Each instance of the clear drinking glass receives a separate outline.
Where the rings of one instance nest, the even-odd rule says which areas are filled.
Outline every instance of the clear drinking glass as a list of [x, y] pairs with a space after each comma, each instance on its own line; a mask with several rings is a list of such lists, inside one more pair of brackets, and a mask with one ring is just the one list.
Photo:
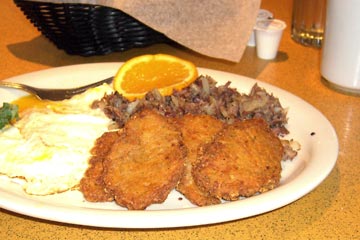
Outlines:
[[324, 31], [326, 15], [326, 0], [294, 0], [293, 4], [292, 27], [292, 38], [297, 42], [307, 46], [311, 46], [319, 48], [321, 47], [324, 36]]

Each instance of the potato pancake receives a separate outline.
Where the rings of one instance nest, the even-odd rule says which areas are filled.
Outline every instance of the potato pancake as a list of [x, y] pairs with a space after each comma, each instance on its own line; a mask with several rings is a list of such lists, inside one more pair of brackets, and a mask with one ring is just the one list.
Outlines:
[[187, 151], [183, 144], [181, 133], [175, 125], [165, 117], [154, 111], [150, 110], [144, 110], [134, 115], [126, 124], [120, 136], [113, 145], [110, 152], [104, 161], [104, 172], [103, 179], [106, 186], [106, 190], [113, 194], [117, 203], [129, 209], [144, 209], [151, 204], [164, 202], [170, 191], [173, 190], [184, 172], [184, 160]]
[[106, 156], [110, 152], [111, 148], [115, 141], [119, 138], [120, 130], [119, 132], [115, 131], [111, 132], [106, 132], [100, 137], [96, 141], [94, 146], [91, 150], [92, 157], [89, 161], [89, 166], [80, 182], [80, 190], [83, 194], [86, 200], [92, 202], [100, 202], [113, 201], [113, 197], [110, 193], [105, 190], [105, 185], [103, 181], [103, 162]]
[[183, 117], [178, 119], [177, 122], [181, 130], [183, 136], [183, 140], [185, 145], [188, 149], [188, 153], [185, 159], [185, 166], [186, 166], [184, 174], [179, 183], [176, 189], [180, 192], [190, 201], [198, 206], [202, 206], [216, 204], [220, 203], [219, 199], [209, 195], [209, 193], [201, 190], [196, 184], [193, 179], [192, 174], [192, 165], [196, 162], [197, 156], [198, 147], [202, 144], [207, 143], [211, 141], [213, 136], [222, 129], [223, 123], [219, 120], [211, 116], [207, 115], [186, 115]]
[[236, 121], [232, 124], [226, 125], [215, 137], [213, 141], [201, 147], [199, 151], [198, 161], [193, 168], [193, 176], [196, 183], [202, 190], [207, 191], [213, 196], [219, 199], [232, 200], [236, 200], [240, 197], [248, 197], [274, 188], [279, 184], [281, 169], [281, 162], [283, 154], [283, 147], [278, 137], [273, 133], [264, 120], [260, 119], [251, 119], [253, 120]]

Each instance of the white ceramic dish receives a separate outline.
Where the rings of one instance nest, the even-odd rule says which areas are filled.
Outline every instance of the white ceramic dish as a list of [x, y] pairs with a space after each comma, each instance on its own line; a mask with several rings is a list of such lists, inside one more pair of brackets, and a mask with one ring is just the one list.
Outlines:
[[[263, 87], [279, 98], [283, 106], [289, 108], [288, 116], [289, 120], [288, 127], [290, 134], [285, 138], [297, 140], [301, 145], [301, 149], [297, 157], [292, 161], [284, 162], [280, 186], [273, 190], [250, 198], [206, 207], [196, 207], [189, 202], [180, 194], [175, 191], [171, 192], [167, 199], [164, 203], [151, 205], [146, 211], [131, 211], [124, 209], [113, 203], [89, 203], [84, 200], [81, 193], [77, 191], [72, 191], [49, 196], [31, 196], [24, 193], [19, 184], [4, 176], [0, 176], [0, 207], [21, 214], [43, 219], [73, 224], [102, 227], [127, 228], [168, 228], [210, 224], [240, 219], [271, 211], [291, 203], [310, 192], [322, 182], [332, 170], [336, 162], [338, 154], [338, 141], [334, 129], [327, 119], [316, 109], [301, 99], [283, 90], [265, 83], [258, 82], [259, 86]], [[42, 87], [64, 87], [81, 85], [114, 75], [121, 63], [100, 63], [69, 66], [40, 71], [11, 78], [6, 81], [23, 82]], [[199, 73], [210, 75], [220, 84], [231, 81], [231, 86], [236, 88], [241, 92], [248, 93], [256, 80], [233, 74], [207, 69], [199, 69]], [[0, 104], [11, 101], [27, 93], [16, 90], [0, 88]]]

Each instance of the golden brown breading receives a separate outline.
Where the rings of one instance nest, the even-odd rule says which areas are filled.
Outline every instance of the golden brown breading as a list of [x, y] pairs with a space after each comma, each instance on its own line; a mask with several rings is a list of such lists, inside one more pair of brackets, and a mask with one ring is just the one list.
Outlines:
[[109, 193], [105, 191], [105, 187], [102, 176], [103, 172], [103, 160], [110, 150], [112, 146], [119, 136], [119, 132], [107, 132], [100, 136], [96, 141], [91, 151], [92, 157], [89, 162], [90, 165], [80, 182], [80, 190], [83, 194], [86, 200], [92, 202], [99, 202], [112, 201], [114, 197]]
[[103, 177], [107, 190], [115, 196], [115, 201], [120, 205], [132, 209], [144, 209], [151, 204], [163, 202], [167, 197], [170, 191], [174, 189], [182, 175], [184, 170], [184, 159], [186, 155], [186, 147], [183, 146], [181, 134], [177, 127], [171, 123], [164, 117], [152, 110], [143, 110], [132, 117], [126, 124], [120, 137], [114, 144], [109, 154], [105, 159], [104, 164], [104, 173]]
[[242, 121], [236, 121], [232, 124], [225, 126], [216, 136], [212, 142], [203, 146], [199, 152], [198, 161], [193, 169], [193, 176], [195, 181], [203, 190], [208, 191], [215, 197], [227, 200], [236, 200], [241, 196], [248, 197], [260, 192], [264, 192], [274, 188], [279, 184], [281, 169], [281, 161], [283, 153], [283, 148], [279, 139], [273, 134], [265, 121], [260, 119]]
[[209, 195], [209, 193], [201, 190], [195, 183], [192, 176], [192, 166], [196, 161], [197, 157], [197, 153], [198, 147], [202, 144], [210, 142], [215, 134], [222, 129], [223, 123], [219, 120], [215, 118], [208, 115], [186, 115], [183, 117], [178, 119], [177, 121], [182, 133], [185, 146], [188, 148], [188, 153], [185, 159], [185, 166], [186, 166], [184, 174], [176, 188], [180, 192], [185, 195], [186, 198], [193, 203], [199, 206], [202, 206], [221, 203], [219, 199]]

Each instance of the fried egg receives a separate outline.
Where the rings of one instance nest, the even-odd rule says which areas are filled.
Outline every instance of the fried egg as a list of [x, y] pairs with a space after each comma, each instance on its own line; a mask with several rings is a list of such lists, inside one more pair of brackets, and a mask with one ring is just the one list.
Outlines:
[[4, 174], [11, 178], [22, 179], [21, 184], [26, 193], [36, 195], [47, 195], [62, 192], [76, 188], [88, 166], [88, 161], [91, 156], [90, 151], [96, 139], [109, 129], [109, 127], [113, 122], [105, 116], [103, 112], [98, 109], [92, 109], [90, 106], [93, 101], [100, 98], [106, 93], [114, 90], [106, 84], [101, 86], [91, 89], [68, 100], [47, 103], [45, 107], [31, 108], [25, 110], [20, 114], [21, 119], [13, 125], [5, 128], [0, 131], [0, 174]]

